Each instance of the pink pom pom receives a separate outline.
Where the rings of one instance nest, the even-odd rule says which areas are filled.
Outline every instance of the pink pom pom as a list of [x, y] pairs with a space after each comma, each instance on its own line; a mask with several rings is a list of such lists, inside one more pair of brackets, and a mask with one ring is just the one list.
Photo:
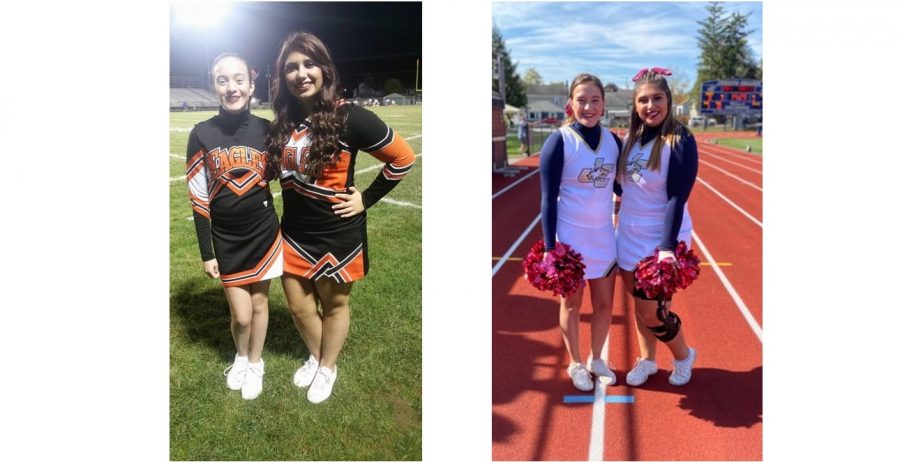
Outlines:
[[556, 295], [567, 297], [571, 295], [577, 290], [585, 285], [584, 276], [585, 267], [582, 256], [578, 253], [573, 251], [568, 245], [558, 242], [553, 250], [549, 251], [545, 260], [544, 241], [539, 239], [532, 247], [522, 262], [526, 277], [530, 284], [541, 291], [551, 291]]
[[634, 272], [636, 288], [643, 291], [647, 298], [669, 300], [680, 289], [685, 289], [696, 280], [699, 275], [699, 258], [686, 245], [685, 241], [679, 241], [675, 251], [675, 260], [666, 259], [658, 262], [658, 248], [653, 254], [641, 260], [637, 265]]

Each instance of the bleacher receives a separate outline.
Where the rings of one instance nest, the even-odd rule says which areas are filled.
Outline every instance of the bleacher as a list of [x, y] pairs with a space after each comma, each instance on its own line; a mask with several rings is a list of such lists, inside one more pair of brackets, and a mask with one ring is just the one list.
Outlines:
[[207, 109], [213, 109], [219, 106], [218, 97], [212, 91], [196, 88], [170, 88], [170, 109], [179, 109], [186, 108], [190, 110]]
[[170, 110], [205, 110], [214, 109], [219, 106], [219, 101], [218, 97], [212, 90], [207, 88], [208, 84], [203, 79], [187, 77], [170, 77]]

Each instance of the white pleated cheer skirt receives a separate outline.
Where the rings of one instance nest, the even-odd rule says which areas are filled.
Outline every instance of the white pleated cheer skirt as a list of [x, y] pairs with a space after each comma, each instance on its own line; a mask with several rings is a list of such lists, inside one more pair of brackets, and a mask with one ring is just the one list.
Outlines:
[[593, 279], [608, 276], [616, 262], [616, 254], [615, 231], [611, 223], [601, 228], [583, 227], [559, 221], [557, 227], [557, 241], [568, 245], [582, 255], [585, 266], [585, 279]]
[[[663, 224], [654, 225], [636, 224], [620, 221], [616, 233], [616, 244], [618, 264], [623, 271], [633, 271], [639, 261], [653, 254], [658, 245], [663, 234]], [[691, 248], [691, 228], [682, 228], [676, 240], [683, 241]]]

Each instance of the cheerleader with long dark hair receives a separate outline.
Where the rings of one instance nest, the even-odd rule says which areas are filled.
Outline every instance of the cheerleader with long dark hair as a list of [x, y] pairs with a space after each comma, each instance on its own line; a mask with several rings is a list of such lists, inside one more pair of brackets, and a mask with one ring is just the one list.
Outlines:
[[[295, 325], [310, 355], [294, 375], [295, 386], [308, 388], [307, 397], [312, 402], [317, 403], [329, 398], [337, 376], [337, 359], [349, 331], [350, 315], [349, 299], [353, 283], [364, 277], [369, 267], [366, 230], [366, 211], [398, 184], [414, 164], [415, 156], [407, 143], [373, 113], [341, 99], [341, 87], [337, 71], [328, 49], [315, 35], [300, 32], [291, 34], [283, 42], [275, 64], [278, 74], [273, 107], [275, 114], [266, 143], [270, 166], [277, 168], [283, 190], [284, 206], [282, 229], [285, 241], [283, 285]], [[375, 179], [363, 192], [355, 187], [354, 168], [359, 149], [386, 163]]]

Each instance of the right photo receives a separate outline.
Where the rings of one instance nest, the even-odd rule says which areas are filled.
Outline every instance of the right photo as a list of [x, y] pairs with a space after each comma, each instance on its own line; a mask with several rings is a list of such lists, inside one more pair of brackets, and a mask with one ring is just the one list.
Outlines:
[[762, 270], [763, 218], [763, 2], [493, 2], [492, 9], [492, 454], [493, 460], [762, 460], [763, 390]]

